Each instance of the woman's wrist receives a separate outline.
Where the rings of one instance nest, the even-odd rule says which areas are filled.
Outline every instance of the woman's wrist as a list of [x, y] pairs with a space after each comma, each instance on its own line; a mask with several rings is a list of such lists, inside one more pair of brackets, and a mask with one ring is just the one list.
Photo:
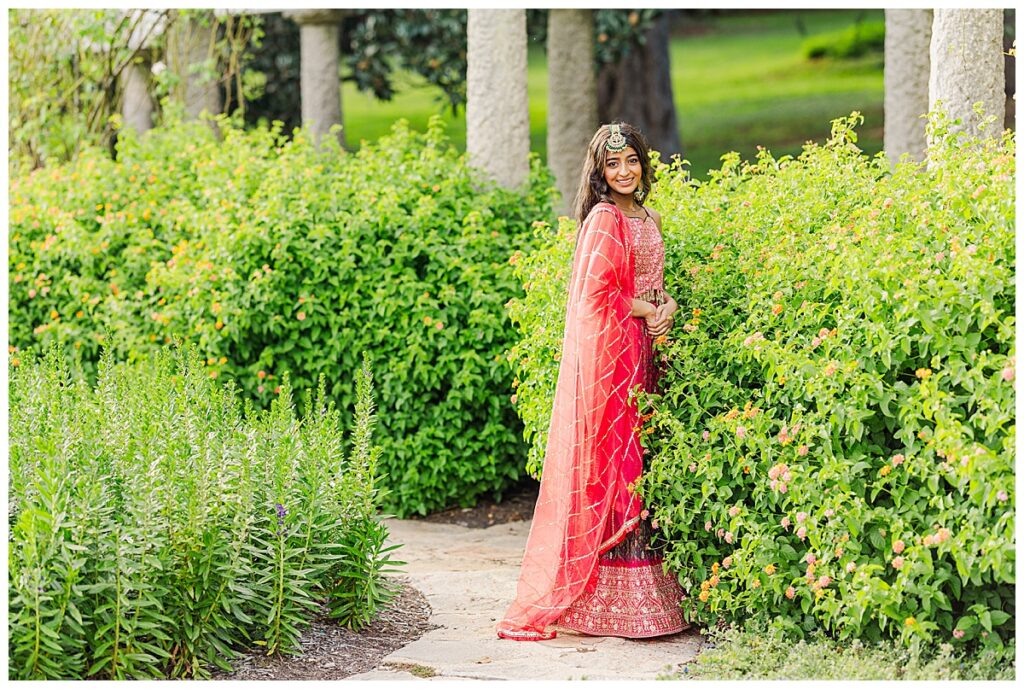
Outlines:
[[640, 318], [646, 318], [657, 313], [657, 308], [649, 302], [635, 298], [633, 301], [632, 316]]

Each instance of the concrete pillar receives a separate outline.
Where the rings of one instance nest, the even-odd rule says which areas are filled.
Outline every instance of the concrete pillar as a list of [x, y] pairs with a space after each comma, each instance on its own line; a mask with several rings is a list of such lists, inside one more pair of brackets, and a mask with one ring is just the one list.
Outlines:
[[205, 26], [196, 20], [188, 20], [177, 35], [178, 42], [175, 69], [183, 81], [183, 98], [186, 115], [190, 118], [197, 118], [204, 111], [210, 114], [221, 114], [223, 107], [215, 65], [210, 62], [214, 59], [213, 47], [216, 42], [216, 24], [212, 22]]
[[[308, 126], [313, 137], [318, 141], [328, 134], [331, 126], [342, 123], [341, 85], [339, 70], [339, 45], [340, 23], [347, 12], [341, 10], [298, 10], [284, 14], [300, 25], [301, 110], [303, 125]], [[338, 136], [339, 143], [344, 145], [344, 135], [339, 131]]]
[[152, 10], [129, 10], [126, 15], [130, 22], [130, 31], [128, 37], [128, 48], [136, 53], [135, 61], [125, 67], [120, 76], [122, 91], [122, 103], [121, 112], [124, 126], [132, 128], [141, 134], [152, 128], [156, 104], [150, 92], [151, 70], [155, 50], [154, 41], [167, 31], [167, 16], [165, 12]]
[[884, 148], [891, 162], [896, 163], [902, 154], [907, 153], [918, 162], [924, 159], [926, 147], [926, 121], [924, 117], [929, 108], [930, 49], [932, 22], [932, 9], [885, 9], [884, 126]]
[[517, 188], [528, 179], [530, 142], [527, 85], [527, 51], [526, 14], [524, 9], [503, 10], [468, 9], [467, 120], [467, 151], [471, 163], [506, 188]]
[[982, 102], [985, 117], [995, 116], [996, 120], [986, 132], [986, 136], [999, 136], [1005, 109], [1005, 68], [1003, 54], [1003, 9], [934, 9], [930, 52], [929, 108], [940, 100], [951, 121], [960, 118], [961, 124], [951, 128], [978, 135], [980, 119], [974, 111], [974, 103]]
[[141, 135], [153, 127], [153, 117], [155, 106], [149, 92], [149, 70], [144, 63], [132, 63], [125, 68], [121, 74], [123, 93], [122, 105], [121, 109], [124, 127], [133, 129]]
[[598, 126], [596, 75], [594, 65], [593, 11], [588, 9], [550, 9], [548, 17], [547, 45], [549, 86], [548, 107], [547, 150], [548, 164], [554, 174], [561, 197], [556, 209], [559, 214], [570, 214], [579, 182], [582, 166], [589, 142]]

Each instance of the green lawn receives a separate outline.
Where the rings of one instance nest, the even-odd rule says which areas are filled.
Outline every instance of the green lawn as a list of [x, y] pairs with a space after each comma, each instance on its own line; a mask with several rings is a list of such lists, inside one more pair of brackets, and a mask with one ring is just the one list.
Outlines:
[[[870, 154], [882, 149], [883, 68], [881, 55], [856, 60], [811, 62], [802, 57], [799, 21], [808, 35], [844, 28], [858, 20], [882, 20], [883, 10], [797, 10], [706, 18], [671, 41], [673, 90], [685, 156], [691, 163], [694, 176], [704, 178], [708, 169], [718, 167], [723, 153], [733, 150], [751, 158], [757, 145], [765, 145], [777, 155], [798, 153], [805, 140], [823, 140], [829, 132], [831, 119], [858, 110], [866, 116], [859, 144]], [[406, 73], [398, 77], [398, 95], [389, 103], [358, 92], [349, 81], [343, 86], [343, 110], [348, 144], [374, 139], [388, 131], [394, 120], [405, 117], [414, 128], [424, 129], [429, 116], [440, 112], [448, 123], [450, 137], [461, 149], [465, 141], [464, 111], [455, 116], [440, 102], [439, 91]], [[530, 45], [528, 77], [532, 149], [544, 157], [546, 150], [547, 75], [545, 54], [540, 46]]]

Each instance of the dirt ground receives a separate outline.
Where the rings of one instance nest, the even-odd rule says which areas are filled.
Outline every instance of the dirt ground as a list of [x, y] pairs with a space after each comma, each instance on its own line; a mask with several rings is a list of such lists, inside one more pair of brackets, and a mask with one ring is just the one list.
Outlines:
[[532, 519], [540, 484], [530, 478], [509, 490], [500, 503], [489, 500], [483, 500], [477, 506], [469, 508], [453, 508], [423, 517], [411, 517], [411, 519], [437, 523], [453, 524], [470, 528], [485, 528], [499, 524]]
[[300, 655], [271, 657], [258, 650], [247, 653], [234, 661], [235, 673], [215, 672], [211, 679], [238, 680], [331, 680], [340, 679], [375, 668], [385, 656], [421, 636], [432, 627], [429, 623], [431, 609], [424, 596], [401, 578], [396, 578], [403, 588], [373, 624], [358, 632], [348, 630], [322, 614], [318, 615], [304, 632], [300, 640], [301, 650]]
[[[425, 597], [408, 583], [407, 579], [398, 576], [395, 581], [401, 585], [400, 593], [384, 610], [380, 618], [363, 630], [356, 632], [340, 627], [323, 613], [317, 616], [303, 634], [300, 643], [302, 652], [296, 656], [268, 657], [257, 649], [245, 654], [233, 661], [234, 673], [214, 672], [212, 679], [243, 680], [334, 680], [369, 671], [380, 665], [382, 659], [396, 650], [418, 639], [433, 627], [429, 623], [431, 608]], [[498, 524], [531, 519], [539, 485], [534, 481], [527, 481], [511, 490], [500, 503], [486, 499], [473, 508], [455, 508], [416, 519], [434, 523], [455, 524], [470, 528], [484, 528]]]

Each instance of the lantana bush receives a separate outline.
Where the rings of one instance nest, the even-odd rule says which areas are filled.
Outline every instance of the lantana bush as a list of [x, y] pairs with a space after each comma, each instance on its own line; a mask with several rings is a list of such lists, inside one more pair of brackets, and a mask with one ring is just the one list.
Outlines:
[[[662, 213], [666, 246], [666, 289], [682, 305], [672, 334], [656, 345], [663, 372], [659, 394], [640, 395], [649, 465], [637, 489], [647, 503], [668, 564], [688, 590], [687, 617], [704, 623], [762, 621], [794, 637], [819, 629], [836, 637], [949, 643], [956, 647], [1001, 646], [1014, 635], [1015, 282], [1014, 223], [1015, 138], [1011, 132], [978, 140], [957, 132], [940, 112], [930, 116], [928, 163], [865, 156], [856, 146], [858, 114], [834, 121], [831, 138], [824, 144], [808, 143], [799, 157], [775, 158], [765, 149], [750, 163], [731, 153], [705, 184], [691, 180], [679, 164], [660, 166], [653, 203]], [[531, 471], [539, 472], [553, 393], [573, 236], [571, 221], [541, 231], [542, 248], [515, 258], [527, 294], [509, 307], [524, 336], [509, 355], [517, 367], [516, 396], [532, 448]]]
[[313, 389], [322, 374], [344, 424], [352, 420], [360, 351], [374, 351], [380, 416], [381, 480], [388, 490], [384, 506], [398, 515], [427, 512], [500, 494], [522, 476], [521, 426], [508, 395], [513, 374], [503, 356], [515, 337], [503, 304], [522, 292], [506, 259], [532, 240], [531, 223], [551, 216], [552, 177], [534, 157], [530, 177], [520, 190], [506, 190], [483, 178], [451, 144], [437, 118], [423, 134], [399, 121], [392, 133], [349, 154], [330, 137], [318, 148], [303, 129], [287, 135], [279, 124], [245, 129], [223, 116], [212, 122], [170, 122], [139, 137], [125, 131], [114, 160], [106, 150], [88, 149], [72, 162], [11, 179], [9, 248], [10, 340], [18, 352], [59, 342], [80, 352], [87, 375], [94, 376], [100, 346], [115, 347], [120, 358], [135, 359], [177, 338], [197, 346], [210, 378], [232, 382], [264, 408], [278, 395], [286, 372], [295, 391]]

